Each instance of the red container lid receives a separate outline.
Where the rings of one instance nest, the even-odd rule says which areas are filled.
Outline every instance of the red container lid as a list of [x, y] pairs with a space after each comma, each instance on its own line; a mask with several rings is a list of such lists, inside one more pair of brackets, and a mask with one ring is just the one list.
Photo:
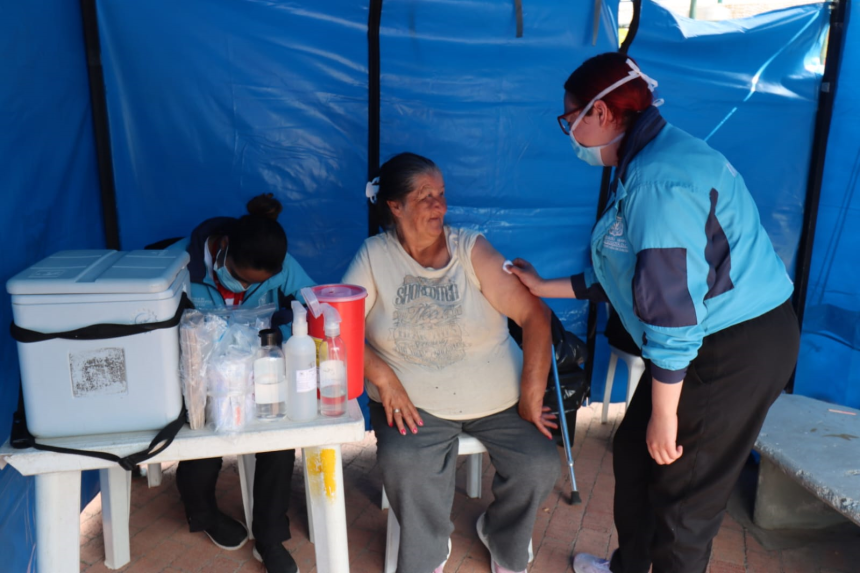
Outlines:
[[367, 297], [367, 291], [362, 287], [356, 285], [344, 284], [330, 284], [328, 285], [320, 285], [312, 287], [312, 290], [316, 295], [320, 302], [349, 302], [363, 299]]

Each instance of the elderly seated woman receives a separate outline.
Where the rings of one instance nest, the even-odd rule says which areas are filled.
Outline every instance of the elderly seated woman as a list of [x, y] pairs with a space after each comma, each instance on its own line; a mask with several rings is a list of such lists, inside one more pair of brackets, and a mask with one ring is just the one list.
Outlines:
[[[557, 450], [548, 430], [556, 426], [543, 402], [551, 356], [548, 308], [515, 278], [502, 270], [504, 259], [479, 232], [445, 226], [446, 200], [442, 173], [430, 159], [404, 152], [381, 166], [375, 203], [387, 232], [365, 240], [343, 280], [367, 288], [365, 370], [372, 422], [378, 442], [378, 459], [390, 504], [402, 528], [397, 570], [406, 573], [441, 572], [450, 552], [453, 527], [450, 517], [454, 497], [458, 436], [465, 433], [481, 440], [496, 470], [492, 488], [495, 499], [476, 523], [478, 535], [490, 551], [493, 572], [526, 571], [529, 546], [537, 509], [552, 489], [560, 471]], [[523, 328], [523, 351], [509, 335], [506, 316]]]

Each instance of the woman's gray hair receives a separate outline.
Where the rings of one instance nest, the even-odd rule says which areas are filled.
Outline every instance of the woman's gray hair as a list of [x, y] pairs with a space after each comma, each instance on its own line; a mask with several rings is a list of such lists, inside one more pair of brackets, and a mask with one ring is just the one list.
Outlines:
[[376, 177], [378, 181], [378, 190], [375, 203], [372, 207], [377, 210], [378, 219], [384, 228], [389, 229], [394, 225], [395, 220], [387, 201], [396, 201], [402, 203], [408, 194], [414, 190], [416, 177], [429, 173], [436, 173], [440, 171], [437, 165], [430, 159], [410, 152], [403, 152], [391, 158], [382, 165]]

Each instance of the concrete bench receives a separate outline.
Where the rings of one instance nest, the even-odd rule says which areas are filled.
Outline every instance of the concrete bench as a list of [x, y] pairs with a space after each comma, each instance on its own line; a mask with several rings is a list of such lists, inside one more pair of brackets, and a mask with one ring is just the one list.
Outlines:
[[849, 519], [860, 526], [860, 411], [798, 395], [781, 395], [771, 409], [755, 445], [761, 457], [753, 521], [764, 529], [812, 529], [826, 527]]

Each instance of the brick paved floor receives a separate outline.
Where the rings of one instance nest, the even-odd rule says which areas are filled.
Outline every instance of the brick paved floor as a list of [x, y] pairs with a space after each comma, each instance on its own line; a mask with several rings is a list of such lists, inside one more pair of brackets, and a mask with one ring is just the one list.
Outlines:
[[[538, 514], [534, 532], [535, 559], [529, 570], [533, 573], [560, 573], [570, 570], [570, 553], [584, 551], [607, 557], [617, 544], [612, 517], [613, 474], [609, 438], [624, 409], [620, 404], [611, 408], [610, 424], [600, 425], [598, 404], [579, 410], [574, 450], [576, 477], [583, 504], [569, 506], [569, 477], [562, 477]], [[121, 570], [128, 573], [187, 572], [212, 573], [261, 573], [263, 567], [252, 558], [250, 542], [238, 551], [223, 551], [212, 544], [204, 534], [188, 532], [175, 483], [175, 465], [164, 467], [164, 482], [160, 488], [149, 489], [145, 478], [135, 478], [132, 485], [131, 516], [131, 563]], [[787, 549], [767, 550], [737, 521], [728, 515], [714, 543], [710, 573], [847, 573], [860, 571], [860, 529], [834, 537], [794, 538]], [[375, 440], [370, 433], [362, 443], [343, 446], [350, 559], [353, 573], [377, 573], [382, 572], [387, 512], [379, 509], [381, 482], [375, 459]], [[474, 522], [490, 501], [493, 470], [485, 455], [482, 499], [472, 500], [465, 496], [465, 467], [458, 470], [457, 492], [452, 517], [455, 526], [452, 554], [445, 572], [473, 573], [489, 571], [488, 553], [476, 536]], [[307, 518], [300, 466], [296, 463], [290, 514], [293, 537], [286, 544], [304, 573], [316, 572], [313, 545], [308, 542]], [[96, 498], [81, 515], [81, 570], [90, 573], [105, 572], [100, 497]], [[219, 507], [239, 520], [244, 515], [235, 458], [226, 458], [218, 483]], [[565, 459], [559, 448], [561, 463]]]

